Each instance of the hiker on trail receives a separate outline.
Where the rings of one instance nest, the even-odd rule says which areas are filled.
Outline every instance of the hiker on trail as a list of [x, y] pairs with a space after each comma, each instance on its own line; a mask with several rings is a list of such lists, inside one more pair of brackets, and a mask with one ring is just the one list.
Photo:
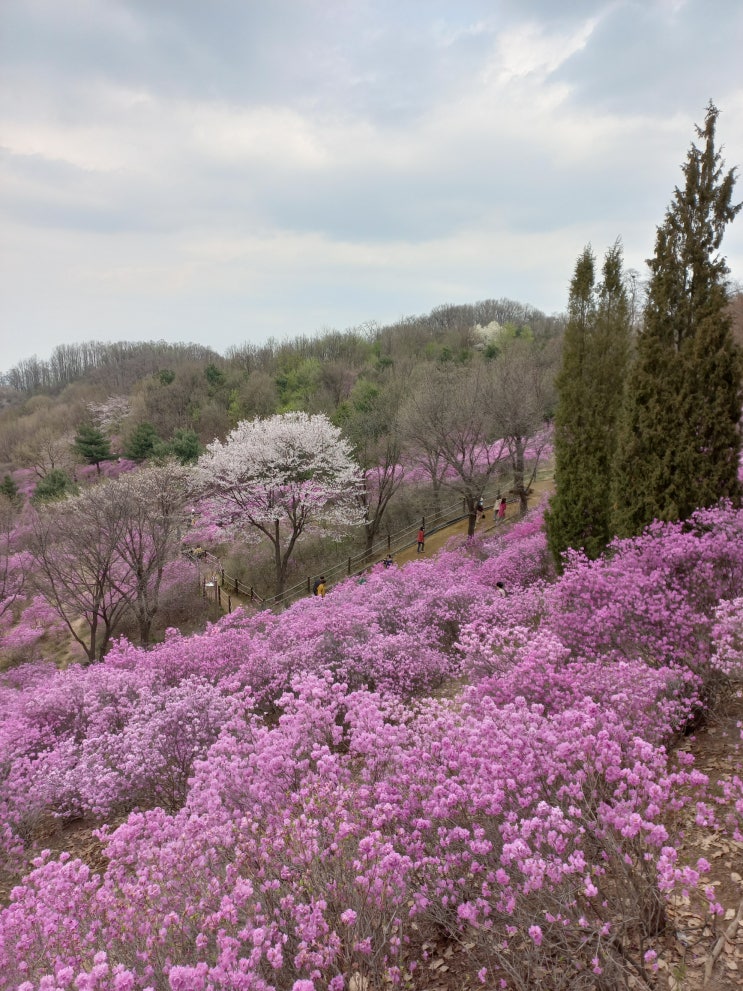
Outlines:
[[484, 502], [482, 497], [479, 498], [476, 509], [479, 520], [484, 520], [485, 516], [485, 511]]
[[326, 588], [325, 582], [326, 582], [325, 576], [320, 576], [313, 585], [313, 595], [325, 596]]
[[393, 558], [389, 552], [383, 560], [383, 564], [386, 570], [393, 565]]
[[417, 553], [425, 553], [425, 531], [423, 526], [421, 526], [418, 532], [417, 539]]
[[506, 509], [507, 505], [505, 496], [500, 501], [497, 512], [497, 518], [501, 521], [505, 519], [506, 513]]

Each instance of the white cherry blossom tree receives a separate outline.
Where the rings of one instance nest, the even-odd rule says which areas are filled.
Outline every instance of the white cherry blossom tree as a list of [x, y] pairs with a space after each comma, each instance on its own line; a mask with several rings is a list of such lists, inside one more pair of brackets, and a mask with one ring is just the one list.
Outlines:
[[357, 500], [361, 483], [360, 469], [351, 456], [349, 444], [324, 414], [310, 415], [304, 412], [291, 412], [266, 418], [240, 422], [223, 443], [217, 440], [208, 446], [198, 465], [198, 471], [206, 491], [215, 499], [222, 517], [236, 535], [263, 534], [273, 545], [275, 568], [275, 595], [281, 599], [285, 589], [289, 561], [299, 538], [311, 528], [356, 525], [362, 523]]

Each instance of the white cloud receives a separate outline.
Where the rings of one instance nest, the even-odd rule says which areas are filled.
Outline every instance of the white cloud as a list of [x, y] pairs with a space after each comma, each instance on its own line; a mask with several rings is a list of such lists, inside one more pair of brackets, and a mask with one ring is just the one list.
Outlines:
[[[718, 133], [729, 165], [743, 162], [743, 96], [735, 37], [743, 27], [743, 6], [714, 0], [715, 19], [703, 2], [638, 4], [581, 0], [574, 3], [442, 0], [416, 6], [375, 0], [356, 5], [303, 0], [257, 5], [235, 0], [169, 5], [133, 0], [88, 0], [62, 6], [45, 0], [5, 0], [0, 13], [0, 219], [3, 223], [0, 318], [5, 328], [1, 368], [31, 353], [47, 354], [62, 340], [158, 336], [226, 345], [270, 333], [302, 333], [425, 311], [438, 304], [506, 295], [551, 311], [564, 307], [575, 258], [589, 240], [598, 254], [622, 235], [628, 264], [642, 268], [710, 94], [722, 109]], [[743, 220], [738, 219], [723, 245], [735, 276], [743, 278]]]

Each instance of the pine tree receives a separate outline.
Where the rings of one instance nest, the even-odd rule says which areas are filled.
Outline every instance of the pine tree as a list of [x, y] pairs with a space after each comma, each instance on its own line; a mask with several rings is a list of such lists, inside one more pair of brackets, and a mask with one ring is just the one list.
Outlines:
[[100, 475], [100, 463], [111, 458], [111, 452], [109, 440], [100, 430], [89, 424], [83, 424], [79, 427], [73, 443], [74, 449], [84, 460], [88, 464], [94, 464]]
[[125, 455], [132, 460], [137, 461], [143, 461], [153, 456], [159, 440], [157, 433], [153, 425], [148, 422], [143, 422], [137, 425], [125, 446]]
[[725, 229], [742, 207], [732, 203], [735, 170], [724, 172], [720, 154], [715, 149], [715, 130], [719, 111], [711, 102], [707, 109], [704, 129], [695, 129], [703, 147], [692, 145], [683, 168], [684, 189], [676, 188], [663, 224], [658, 229], [654, 257], [648, 261], [651, 272], [647, 303], [635, 361], [629, 377], [625, 407], [623, 411], [613, 483], [615, 529], [621, 535], [637, 534], [653, 519], [674, 520], [687, 518], [697, 506], [708, 506], [725, 496], [739, 503], [738, 461], [740, 452], [741, 354], [733, 339], [726, 284], [728, 269], [724, 258], [718, 254]]
[[6, 497], [11, 502], [15, 502], [18, 498], [19, 490], [17, 484], [10, 474], [6, 473], [0, 485], [0, 494]]
[[41, 478], [36, 486], [31, 500], [35, 505], [65, 499], [67, 496], [77, 494], [77, 486], [64, 469], [54, 468]]
[[629, 349], [630, 309], [623, 275], [621, 246], [618, 241], [606, 254], [603, 269], [603, 281], [597, 288], [594, 283], [594, 257], [587, 247], [577, 262], [570, 290], [569, 317], [564, 339], [563, 362], [557, 381], [559, 397], [555, 421], [556, 492], [546, 516], [548, 542], [558, 567], [563, 553], [569, 548], [582, 549], [593, 559], [601, 553], [611, 537], [611, 499], [608, 481], [616, 443], [616, 425]]

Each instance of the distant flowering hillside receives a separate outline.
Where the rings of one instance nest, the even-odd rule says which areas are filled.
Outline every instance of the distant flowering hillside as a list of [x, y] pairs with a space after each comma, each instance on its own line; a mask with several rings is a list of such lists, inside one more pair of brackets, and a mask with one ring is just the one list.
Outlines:
[[[743, 675], [743, 514], [724, 507], [701, 511], [685, 524], [654, 525], [639, 539], [616, 542], [599, 562], [572, 555], [559, 581], [552, 574], [539, 517], [528, 518], [508, 535], [343, 583], [322, 599], [309, 597], [281, 613], [233, 614], [193, 638], [171, 630], [165, 642], [145, 651], [120, 640], [101, 664], [55, 671], [40, 660], [5, 673], [0, 680], [0, 835], [6, 879], [16, 884], [0, 918], [0, 967], [9, 985], [25, 991], [116, 989], [350, 991], [408, 984], [432, 966], [431, 947], [443, 939], [461, 947], [470, 984], [517, 989], [621, 986], [627, 978], [649, 980], [669, 896], [683, 888], [712, 914], [722, 912], [703, 861], [688, 863], [669, 830], [669, 816], [692, 802], [701, 821], [715, 822], [718, 787], [731, 814], [716, 825], [743, 844], [743, 784], [734, 777], [713, 787], [671, 743], [702, 714], [726, 679]], [[104, 856], [94, 863], [38, 849], [50, 819], [94, 823]]]

